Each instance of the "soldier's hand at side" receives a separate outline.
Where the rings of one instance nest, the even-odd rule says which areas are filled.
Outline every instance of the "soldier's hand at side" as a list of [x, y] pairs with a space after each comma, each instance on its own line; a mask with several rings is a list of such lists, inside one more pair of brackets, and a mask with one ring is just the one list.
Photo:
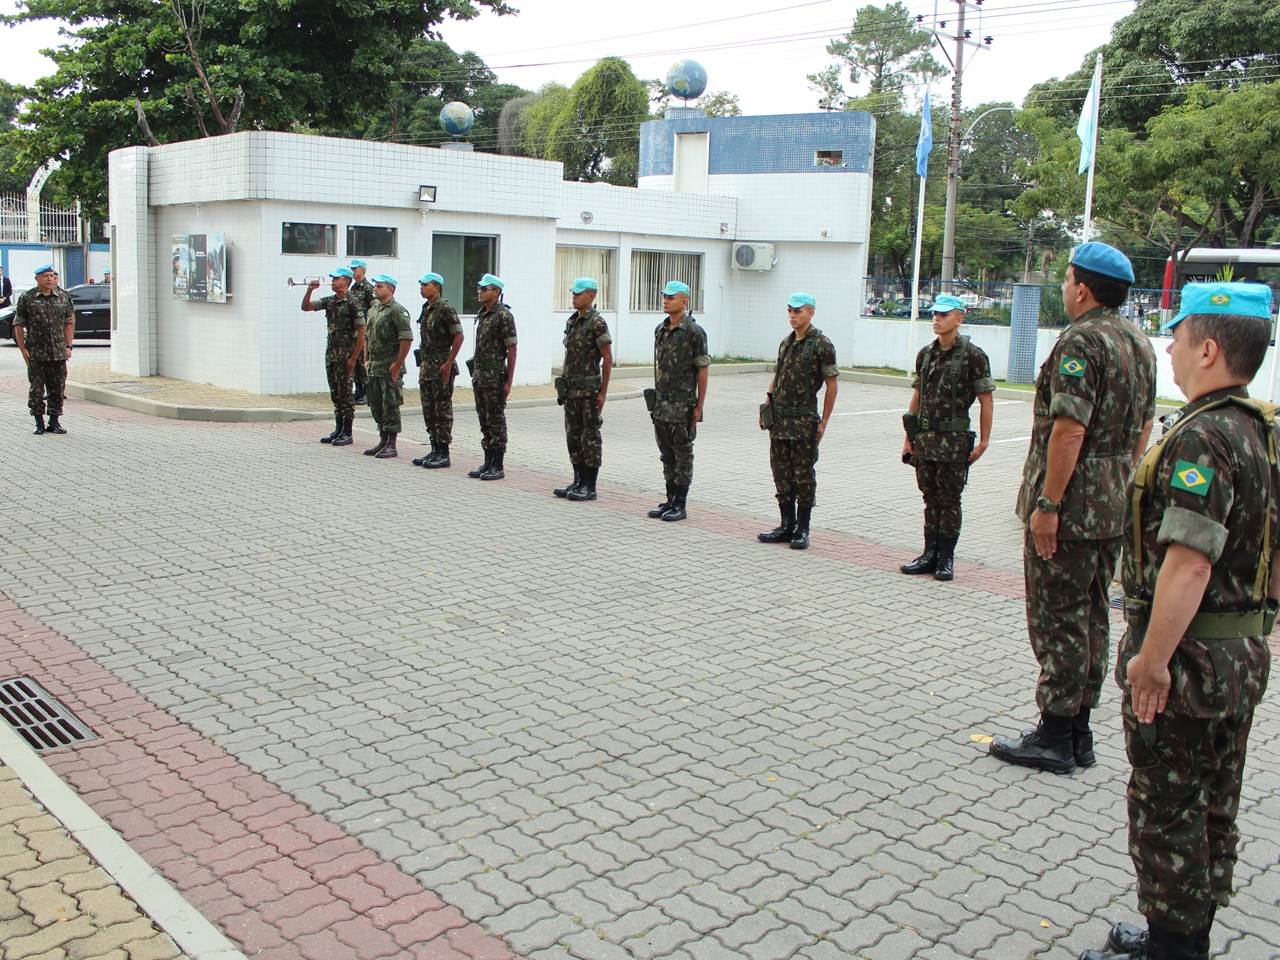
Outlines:
[[452, 366], [452, 362], [447, 360], [439, 365], [439, 371], [442, 385], [447, 385]]
[[603, 408], [606, 402], [606, 392], [603, 388], [598, 395], [597, 402], [597, 416], [602, 416]]
[[397, 380], [400, 378], [402, 370], [402, 364], [398, 361], [393, 361], [389, 366], [389, 373], [392, 380]]
[[355, 358], [349, 358], [346, 364], [346, 374], [348, 378], [353, 376], [356, 364]]
[[824, 435], [827, 424], [824, 422], [820, 421], [817, 426], [815, 436], [815, 446], [819, 445]]
[[508, 398], [511, 390], [511, 382], [504, 382], [503, 386], [503, 390], [504, 398]]
[[1140, 723], [1154, 723], [1157, 714], [1164, 711], [1171, 686], [1171, 678], [1167, 665], [1148, 662], [1140, 653], [1130, 661], [1127, 668], [1127, 678], [1130, 688], [1134, 712]]
[[968, 462], [971, 464], [976, 462], [985, 452], [988, 446], [988, 442], [978, 442], [975, 446], [969, 457]]
[[1057, 534], [1059, 527], [1059, 515], [1055, 513], [1048, 513], [1038, 510], [1032, 512], [1029, 525], [1037, 553], [1043, 559], [1048, 560], [1052, 558], [1056, 552], [1057, 544]]
[[902, 451], [902, 455], [905, 457], [914, 454], [914, 446], [912, 442], [909, 438], [904, 438], [904, 442]]

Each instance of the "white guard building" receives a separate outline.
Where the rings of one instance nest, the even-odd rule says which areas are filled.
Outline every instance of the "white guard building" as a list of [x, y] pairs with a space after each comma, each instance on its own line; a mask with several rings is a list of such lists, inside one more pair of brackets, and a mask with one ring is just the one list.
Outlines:
[[867, 259], [875, 119], [856, 112], [709, 119], [696, 109], [673, 108], [665, 118], [642, 125], [639, 189], [563, 181], [560, 163], [475, 152], [265, 132], [114, 151], [110, 157], [110, 213], [114, 259], [112, 368], [125, 374], [165, 376], [265, 394], [324, 391], [324, 317], [299, 310], [304, 288], [287, 284], [313, 275], [326, 278], [317, 296], [328, 294], [327, 272], [357, 256], [369, 260], [369, 274], [389, 273], [400, 281], [396, 297], [416, 322], [422, 302], [416, 280], [431, 269], [447, 278], [445, 296], [459, 311], [469, 340], [476, 304], [475, 283], [485, 271], [500, 275], [520, 333], [516, 383], [546, 383], [563, 356], [562, 339], [572, 278], [592, 275], [602, 282], [597, 304], [610, 324], [619, 363], [650, 363], [653, 333], [662, 318], [660, 289], [671, 278], [687, 282], [694, 291], [693, 315], [707, 328], [712, 355], [771, 358], [788, 329], [785, 301], [791, 291], [806, 290], [818, 300], [815, 323], [832, 338], [843, 360], [851, 357]]

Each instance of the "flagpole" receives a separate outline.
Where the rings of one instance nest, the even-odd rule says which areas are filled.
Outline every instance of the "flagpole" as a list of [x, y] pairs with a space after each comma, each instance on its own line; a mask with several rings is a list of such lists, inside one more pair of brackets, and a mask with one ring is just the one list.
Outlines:
[[1089, 146], [1090, 163], [1088, 169], [1082, 238], [1082, 242], [1089, 240], [1096, 160], [1096, 152], [1098, 121], [1100, 106], [1103, 55], [1099, 53], [1096, 60], [1095, 71], [1091, 88], [1093, 92], [1092, 103], [1091, 142]]
[[909, 322], [908, 351], [906, 370], [909, 375], [914, 371], [914, 344], [916, 325], [919, 315], [919, 291], [924, 213], [926, 178], [921, 177], [920, 181], [915, 243], [912, 290], [912, 302]]

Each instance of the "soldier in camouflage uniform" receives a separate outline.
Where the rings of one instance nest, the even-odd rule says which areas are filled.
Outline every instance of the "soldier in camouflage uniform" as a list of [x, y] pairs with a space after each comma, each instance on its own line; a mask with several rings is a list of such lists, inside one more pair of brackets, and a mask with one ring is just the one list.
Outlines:
[[419, 318], [420, 346], [418, 353], [420, 397], [424, 421], [430, 438], [431, 452], [426, 456], [412, 459], [412, 464], [432, 469], [451, 466], [449, 447], [452, 439], [454, 381], [459, 372], [456, 359], [463, 343], [463, 329], [455, 309], [442, 297], [444, 278], [439, 274], [431, 272], [420, 278], [420, 292], [425, 301]]
[[1139, 908], [1148, 920], [1148, 931], [1117, 923], [1108, 939], [1108, 953], [1085, 951], [1084, 960], [1107, 956], [1207, 960], [1214, 913], [1229, 902], [1239, 834], [1236, 824], [1248, 738], [1254, 711], [1267, 686], [1270, 659], [1268, 638], [1280, 597], [1280, 515], [1275, 406], [1249, 400], [1246, 387], [1262, 364], [1271, 331], [1271, 290], [1261, 283], [1193, 283], [1184, 287], [1169, 352], [1175, 381], [1189, 400], [1139, 466], [1126, 516], [1123, 570], [1128, 628], [1121, 642], [1115, 674], [1121, 689], [1127, 752], [1133, 767], [1128, 788], [1129, 845], [1137, 876]]
[[504, 477], [504, 458], [508, 442], [505, 406], [513, 383], [517, 349], [517, 336], [514, 318], [508, 306], [501, 300], [505, 282], [497, 276], [487, 273], [481, 277], [478, 285], [481, 308], [475, 319], [474, 355], [467, 365], [472, 378], [477, 415], [481, 429], [484, 460], [482, 465], [468, 472], [469, 477], [485, 480], [498, 480]]
[[647, 396], [666, 483], [666, 500], [648, 512], [648, 516], [670, 522], [687, 518], [687, 497], [692, 478], [693, 448], [698, 423], [702, 420], [707, 389], [710, 360], [706, 332], [688, 313], [691, 291], [687, 284], [670, 280], [663, 289], [663, 309], [668, 318], [655, 329], [654, 364], [654, 389]]
[[[359, 303], [367, 318], [375, 302], [373, 286], [366, 277], [367, 264], [365, 260], [357, 258], [351, 260], [349, 268], [353, 273], [354, 282], [351, 287], [351, 294]], [[367, 390], [367, 375], [366, 368], [368, 351], [367, 347], [358, 358], [353, 372], [354, 388], [354, 404], [363, 404], [368, 401]]]
[[606, 399], [612, 364], [611, 338], [606, 322], [594, 308], [599, 285], [595, 278], [575, 278], [570, 290], [575, 311], [567, 321], [564, 335], [565, 357], [557, 388], [558, 399], [564, 407], [566, 439], [574, 477], [568, 486], [552, 490], [555, 496], [578, 502], [597, 499], [596, 483], [602, 459], [601, 440], [602, 412]]
[[1121, 252], [1104, 243], [1089, 242], [1076, 247], [1061, 290], [1069, 321], [1040, 371], [1036, 384], [1033, 433], [1017, 503], [1018, 516], [1027, 524], [1024, 537], [1024, 570], [1028, 633], [1041, 670], [1035, 699], [1042, 715], [1038, 726], [1016, 738], [996, 737], [988, 750], [1005, 762], [1065, 774], [1095, 762], [1089, 718], [1100, 696], [1107, 665], [1109, 638], [1108, 588], [1119, 556], [1125, 488], [1149, 438], [1155, 403], [1156, 359], [1147, 336], [1117, 312], [1134, 280], [1131, 264]]
[[[62, 436], [67, 432], [60, 422], [64, 402], [67, 365], [73, 350], [75, 318], [73, 301], [70, 295], [58, 285], [58, 275], [51, 263], [37, 268], [35, 272], [36, 286], [26, 291], [18, 298], [13, 321], [13, 333], [15, 341], [27, 366], [29, 385], [28, 407], [35, 421], [34, 435], [49, 433]], [[44, 419], [47, 408], [49, 419], [47, 427]]]
[[[918, 353], [909, 410], [903, 419], [907, 434], [903, 448], [903, 460], [914, 461], [917, 483], [925, 502], [924, 532], [925, 548], [921, 556], [900, 568], [903, 574], [932, 574], [937, 581], [951, 581], [954, 577], [954, 552], [961, 527], [961, 495], [967, 481], [969, 466], [980, 458], [989, 445], [995, 385], [986, 353], [957, 332], [966, 310], [963, 301], [952, 295], [939, 296], [931, 307], [936, 340]], [[976, 445], [970, 426], [969, 411], [976, 398], [980, 405], [979, 434]]]
[[330, 273], [332, 295], [312, 302], [312, 292], [320, 286], [318, 279], [308, 283], [301, 306], [302, 311], [324, 311], [327, 317], [328, 333], [325, 359], [327, 376], [335, 412], [335, 429], [319, 441], [339, 446], [351, 445], [354, 410], [351, 377], [358, 358], [364, 350], [366, 318], [360, 303], [349, 293], [354, 274], [348, 267], [339, 267]]
[[[781, 519], [781, 525], [757, 536], [764, 543], [789, 542], [792, 549], [808, 549], [811, 511], [816, 501], [816, 465], [819, 447], [835, 403], [838, 386], [838, 370], [833, 343], [811, 323], [817, 305], [811, 294], [794, 292], [786, 303], [793, 332], [780, 344], [777, 363], [761, 413], [760, 427], [770, 431], [770, 459]], [[817, 394], [826, 384], [821, 418], [817, 411]]]
[[374, 278], [375, 303], [367, 318], [368, 369], [367, 376], [370, 411], [380, 430], [380, 442], [363, 453], [380, 459], [398, 457], [397, 438], [402, 429], [401, 408], [403, 401], [403, 374], [405, 361], [414, 340], [407, 310], [394, 299], [397, 282], [395, 278], [386, 274], [380, 274]]

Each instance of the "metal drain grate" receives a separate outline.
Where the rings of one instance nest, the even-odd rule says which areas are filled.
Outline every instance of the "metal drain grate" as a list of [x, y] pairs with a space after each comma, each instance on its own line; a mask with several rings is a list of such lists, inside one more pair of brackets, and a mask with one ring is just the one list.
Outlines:
[[41, 752], [69, 746], [96, 739], [95, 734], [37, 682], [28, 677], [19, 677], [0, 681], [0, 716], [14, 728], [36, 751]]

